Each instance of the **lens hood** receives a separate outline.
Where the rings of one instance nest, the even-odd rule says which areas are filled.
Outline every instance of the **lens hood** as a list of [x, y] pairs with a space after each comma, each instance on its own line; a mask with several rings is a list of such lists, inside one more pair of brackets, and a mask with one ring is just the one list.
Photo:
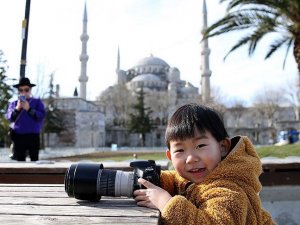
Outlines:
[[65, 190], [70, 197], [74, 197], [77, 199], [95, 201], [100, 200], [101, 196], [100, 197], [97, 193], [97, 183], [98, 173], [102, 171], [103, 167], [103, 165], [101, 164], [85, 163], [77, 163], [79, 164], [74, 164], [70, 166], [70, 167], [66, 173], [65, 178]]

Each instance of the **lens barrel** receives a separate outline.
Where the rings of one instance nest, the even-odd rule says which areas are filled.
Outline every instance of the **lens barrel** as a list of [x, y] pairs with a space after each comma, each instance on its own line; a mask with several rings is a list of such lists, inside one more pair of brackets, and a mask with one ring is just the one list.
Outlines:
[[64, 181], [65, 185], [65, 191], [69, 197], [73, 197], [77, 199], [83, 200], [98, 201], [101, 199], [101, 196], [108, 196], [117, 197], [124, 196], [131, 197], [133, 190], [133, 172], [126, 172], [115, 170], [103, 169], [103, 164], [81, 163], [76, 164], [72, 164], [66, 172]]
[[103, 196], [115, 196], [115, 180], [117, 171], [115, 170], [101, 170], [101, 173], [99, 173], [98, 180], [98, 195]]
[[80, 163], [76, 164], [72, 164], [68, 170], [67, 171], [65, 177], [65, 190], [69, 197], [75, 197], [76, 199], [96, 201], [101, 199], [101, 195], [98, 195], [97, 190], [98, 174], [102, 171], [103, 167], [103, 165], [101, 164], [83, 163]]

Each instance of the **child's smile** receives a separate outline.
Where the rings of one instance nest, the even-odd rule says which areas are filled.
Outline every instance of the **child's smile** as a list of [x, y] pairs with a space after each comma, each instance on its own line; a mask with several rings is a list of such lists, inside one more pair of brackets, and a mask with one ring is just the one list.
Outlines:
[[196, 168], [188, 170], [189, 173], [191, 173], [191, 178], [192, 176], [193, 180], [203, 180], [205, 176], [206, 169], [204, 168]]

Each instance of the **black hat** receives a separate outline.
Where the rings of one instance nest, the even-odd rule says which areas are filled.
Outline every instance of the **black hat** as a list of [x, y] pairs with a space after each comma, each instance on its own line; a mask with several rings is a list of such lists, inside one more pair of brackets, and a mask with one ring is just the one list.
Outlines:
[[20, 77], [19, 83], [14, 85], [13, 86], [13, 87], [18, 88], [20, 86], [27, 86], [32, 87], [36, 86], [35, 84], [31, 84], [29, 78], [23, 77], [21, 79]]

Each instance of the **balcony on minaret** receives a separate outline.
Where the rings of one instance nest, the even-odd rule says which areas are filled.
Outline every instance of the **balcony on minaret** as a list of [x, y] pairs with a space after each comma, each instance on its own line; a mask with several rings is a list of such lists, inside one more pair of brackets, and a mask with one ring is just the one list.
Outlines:
[[81, 62], [87, 62], [89, 58], [90, 57], [86, 54], [81, 54], [79, 58]]
[[85, 33], [83, 33], [82, 35], [81, 33], [80, 40], [84, 42], [85, 41], [86, 43], [89, 39], [89, 35], [88, 35]]

